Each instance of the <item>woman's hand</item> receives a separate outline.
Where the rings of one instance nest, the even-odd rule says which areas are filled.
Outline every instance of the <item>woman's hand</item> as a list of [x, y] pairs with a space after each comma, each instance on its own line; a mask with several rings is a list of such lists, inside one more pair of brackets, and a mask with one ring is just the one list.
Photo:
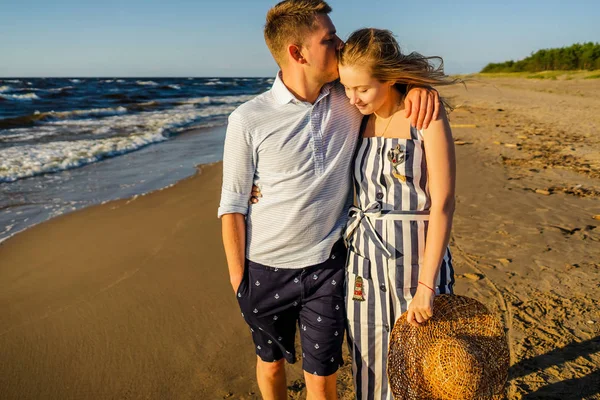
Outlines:
[[420, 324], [425, 322], [433, 316], [433, 302], [436, 294], [430, 289], [421, 284], [418, 285], [417, 291], [408, 308], [407, 315], [407, 322], [416, 327], [420, 326]]
[[262, 194], [259, 187], [255, 185], [253, 185], [251, 193], [251, 198], [250, 196], [249, 202], [250, 204], [254, 204], [258, 203], [260, 197], [262, 197]]

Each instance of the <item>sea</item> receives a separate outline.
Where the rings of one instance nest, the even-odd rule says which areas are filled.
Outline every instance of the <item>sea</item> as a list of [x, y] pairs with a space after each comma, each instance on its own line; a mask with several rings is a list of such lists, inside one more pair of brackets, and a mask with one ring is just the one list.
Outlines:
[[25, 229], [48, 219], [92, 205], [145, 194], [169, 186], [195, 173], [197, 165], [212, 163], [222, 159], [224, 135], [228, 115], [238, 106], [270, 88], [273, 78], [191, 78], [0, 78], [0, 242]]

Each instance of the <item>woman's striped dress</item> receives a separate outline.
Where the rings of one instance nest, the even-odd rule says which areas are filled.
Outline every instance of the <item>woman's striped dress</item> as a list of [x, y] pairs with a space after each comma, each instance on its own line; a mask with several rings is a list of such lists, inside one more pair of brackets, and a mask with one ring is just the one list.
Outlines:
[[[350, 345], [353, 358], [353, 372], [357, 399], [393, 399], [389, 388], [386, 370], [389, 334], [397, 318], [406, 310], [417, 289], [419, 269], [423, 259], [428, 223], [430, 200], [427, 179], [427, 170], [422, 133], [411, 127], [411, 139], [397, 139], [377, 137], [362, 138], [359, 143], [353, 169], [357, 201], [357, 206], [351, 209], [346, 235], [349, 251], [347, 271], [347, 309]], [[454, 281], [451, 253], [447, 250], [443, 259], [436, 286], [436, 293], [451, 293]]]

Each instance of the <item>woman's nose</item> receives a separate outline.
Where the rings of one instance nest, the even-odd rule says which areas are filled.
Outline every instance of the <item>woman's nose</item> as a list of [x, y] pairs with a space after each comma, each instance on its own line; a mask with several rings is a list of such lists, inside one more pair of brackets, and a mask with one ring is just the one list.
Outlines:
[[353, 92], [349, 94], [349, 100], [351, 105], [355, 105], [357, 101], [357, 97], [356, 96]]

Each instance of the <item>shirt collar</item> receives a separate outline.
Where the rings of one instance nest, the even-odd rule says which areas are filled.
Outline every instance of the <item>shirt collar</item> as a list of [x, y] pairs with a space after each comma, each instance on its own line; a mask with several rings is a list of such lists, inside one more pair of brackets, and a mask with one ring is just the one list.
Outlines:
[[[296, 104], [305, 103], [297, 99], [289, 90], [285, 85], [281, 77], [281, 71], [279, 71], [276, 77], [271, 90], [276, 100], [279, 104], [284, 105], [292, 102]], [[329, 94], [333, 83], [327, 83], [322, 87], [316, 103]]]

